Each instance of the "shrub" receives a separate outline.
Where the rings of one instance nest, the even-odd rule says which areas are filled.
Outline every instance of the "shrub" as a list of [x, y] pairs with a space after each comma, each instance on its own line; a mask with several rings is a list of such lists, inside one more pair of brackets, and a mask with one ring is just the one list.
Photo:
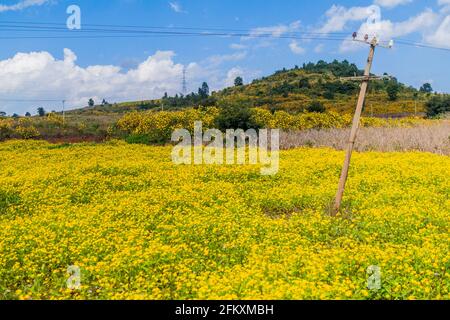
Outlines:
[[55, 113], [50, 113], [48, 114], [46, 119], [50, 126], [61, 127], [64, 125], [64, 121], [63, 117]]
[[218, 129], [224, 131], [228, 129], [241, 129], [245, 130], [252, 129], [257, 129], [259, 128], [258, 124], [253, 121], [251, 109], [246, 106], [242, 106], [235, 104], [222, 108], [216, 119], [216, 124]]
[[7, 139], [12, 137], [13, 133], [13, 130], [14, 120], [10, 119], [0, 119], [0, 141]]
[[23, 139], [31, 139], [39, 137], [40, 135], [39, 131], [33, 126], [25, 126], [19, 125], [17, 128], [16, 126], [15, 133], [18, 135]]
[[441, 114], [443, 114], [447, 112], [450, 112], [450, 96], [436, 96], [432, 98], [426, 103], [426, 105], [427, 117], [432, 118], [430, 117], [435, 117]]
[[[272, 113], [269, 109], [259, 108], [240, 107], [236, 104], [232, 106], [224, 107], [220, 110], [216, 108], [187, 109], [179, 112], [150, 112], [140, 113], [136, 112], [127, 114], [116, 123], [107, 134], [110, 136], [121, 137], [130, 143], [141, 143], [145, 144], [169, 142], [173, 130], [183, 128], [193, 132], [195, 121], [203, 121], [203, 131], [214, 127], [222, 130], [238, 128], [246, 130], [250, 128], [256, 129], [265, 128], [270, 129], [297, 130], [341, 128], [350, 127], [353, 117], [349, 114], [342, 115], [335, 112], [326, 112], [322, 113], [312, 112], [308, 113], [292, 114], [285, 111], [276, 111]], [[410, 127], [420, 124], [425, 121], [417, 118], [396, 119], [362, 118], [361, 125], [365, 127]]]
[[387, 92], [389, 101], [396, 101], [398, 98], [398, 94], [400, 89], [399, 88], [398, 84], [394, 83], [391, 83], [387, 86], [386, 91]]
[[132, 143], [161, 143], [170, 141], [171, 136], [174, 130], [179, 129], [187, 129], [192, 133], [194, 130], [194, 122], [201, 121], [203, 125], [203, 129], [213, 128], [215, 124], [215, 120], [220, 111], [216, 108], [199, 108], [197, 109], [188, 109], [176, 112], [155, 112], [153, 111], [141, 113], [135, 112], [127, 114], [117, 122], [116, 128], [119, 136], [128, 136], [126, 140]]
[[326, 108], [325, 107], [322, 103], [318, 101], [314, 101], [307, 107], [307, 111], [313, 113], [322, 113], [326, 112]]
[[262, 128], [274, 128], [274, 124], [273, 113], [275, 113], [274, 109], [272, 113], [270, 110], [259, 108], [255, 108], [250, 111], [252, 112], [251, 119], [252, 123], [254, 123], [257, 127]]

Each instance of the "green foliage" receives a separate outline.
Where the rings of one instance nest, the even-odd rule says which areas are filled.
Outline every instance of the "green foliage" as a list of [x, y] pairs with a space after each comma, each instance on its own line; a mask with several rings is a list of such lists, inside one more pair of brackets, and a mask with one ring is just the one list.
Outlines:
[[2, 215], [6, 213], [8, 208], [11, 206], [19, 204], [21, 200], [20, 196], [18, 193], [9, 191], [1, 190], [0, 188], [0, 215]]
[[432, 93], [433, 91], [433, 89], [430, 83], [426, 83], [422, 85], [420, 89], [420, 92], [425, 93]]
[[335, 59], [332, 63], [328, 63], [322, 60], [321, 60], [316, 64], [312, 63], [304, 64], [302, 69], [310, 73], [327, 73], [331, 72], [334, 76], [339, 77], [345, 77], [357, 75], [363, 75], [363, 71], [358, 69], [358, 68], [355, 64], [351, 64], [346, 60], [340, 62]]
[[216, 118], [216, 124], [219, 130], [225, 131], [228, 129], [241, 129], [245, 130], [252, 129], [258, 129], [258, 125], [252, 120], [252, 112], [249, 106], [236, 104], [232, 104], [221, 108], [219, 115]]
[[93, 99], [91, 99], [93, 98], [89, 99], [88, 103], [89, 107], [94, 107], [95, 103]]
[[37, 112], [40, 117], [44, 117], [46, 114], [46, 112], [44, 108], [43, 107], [39, 107], [37, 110]]
[[208, 84], [205, 82], [204, 81], [201, 88], [199, 88], [198, 93], [200, 97], [204, 99], [208, 97], [210, 95], [209, 88]]
[[125, 139], [126, 142], [132, 144], [144, 144], [148, 145], [154, 143], [159, 143], [164, 142], [156, 139], [147, 134], [129, 134]]
[[327, 91], [323, 94], [323, 96], [324, 98], [329, 100], [333, 100], [335, 97], [335, 95], [333, 91], [329, 90]]
[[317, 101], [314, 101], [308, 106], [307, 111], [311, 113], [325, 113], [326, 111], [326, 110], [325, 106], [321, 103]]
[[13, 129], [14, 121], [11, 119], [0, 119], [0, 141], [2, 141], [8, 139], [12, 137], [14, 132]]
[[388, 95], [389, 100], [392, 101], [396, 101], [398, 98], [398, 96], [400, 89], [397, 83], [393, 82], [390, 82], [386, 88], [386, 91]]
[[243, 86], [244, 82], [243, 83], [243, 78], [239, 76], [240, 77], [236, 77], [236, 79], [234, 81], [234, 85], [237, 87]]
[[427, 113], [427, 117], [432, 118], [448, 112], [450, 112], [450, 96], [446, 95], [447, 96], [435, 96], [430, 99], [426, 104]]

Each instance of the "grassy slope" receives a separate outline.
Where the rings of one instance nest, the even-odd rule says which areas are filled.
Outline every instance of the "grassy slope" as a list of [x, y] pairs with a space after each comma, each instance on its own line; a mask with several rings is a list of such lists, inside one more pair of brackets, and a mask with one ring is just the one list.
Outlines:
[[[319, 88], [321, 83], [337, 83], [341, 80], [331, 72], [315, 73], [300, 69], [287, 70], [279, 71], [272, 75], [254, 81], [250, 84], [240, 87], [231, 87], [212, 94], [220, 101], [242, 103], [248, 102], [254, 106], [279, 109], [294, 112], [300, 111], [307, 107], [312, 101], [320, 101], [326, 106], [328, 110], [343, 113], [349, 113], [354, 110], [358, 94], [358, 83], [353, 84], [356, 89], [349, 94], [336, 94], [331, 98], [325, 99], [323, 90]], [[414, 91], [404, 85], [400, 84], [400, 91], [397, 101], [389, 101], [388, 97], [382, 83], [372, 84], [367, 98], [365, 111], [365, 115], [399, 115], [407, 113], [423, 112], [427, 97], [421, 93], [417, 98], [413, 96]], [[123, 113], [142, 110], [144, 106], [157, 109], [160, 104], [161, 100], [125, 102], [116, 104], [83, 108], [69, 112], [73, 114], [91, 114], [95, 115], [109, 113]], [[286, 85], [291, 87], [287, 94], [277, 93], [277, 89], [281, 88]], [[306, 79], [309, 84], [309, 88], [300, 88], [298, 84]]]

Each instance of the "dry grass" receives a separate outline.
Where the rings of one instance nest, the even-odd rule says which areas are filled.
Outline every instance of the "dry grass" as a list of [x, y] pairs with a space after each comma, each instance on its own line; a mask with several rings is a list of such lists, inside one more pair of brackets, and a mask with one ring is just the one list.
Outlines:
[[[356, 150], [361, 152], [368, 151], [380, 151], [384, 152], [405, 151], [416, 151], [429, 152], [446, 155], [450, 155], [450, 122], [444, 121], [438, 124], [430, 126], [420, 126], [408, 128], [361, 128], [359, 132], [357, 141], [355, 146]], [[290, 149], [304, 146], [313, 147], [331, 147], [340, 150], [344, 150], [350, 133], [350, 129], [337, 129], [317, 130], [313, 130], [290, 132], [283, 132], [281, 135], [280, 147], [283, 149]]]

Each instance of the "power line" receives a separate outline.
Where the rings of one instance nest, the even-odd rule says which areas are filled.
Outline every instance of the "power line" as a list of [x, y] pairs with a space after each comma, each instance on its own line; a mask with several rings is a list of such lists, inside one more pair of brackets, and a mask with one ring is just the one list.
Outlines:
[[406, 40], [397, 40], [397, 43], [402, 45], [415, 47], [422, 48], [433, 49], [435, 50], [448, 51], [446, 52], [450, 51], [450, 48], [434, 46], [422, 43], [405, 41]]
[[[26, 32], [70, 33], [70, 36], [44, 35], [28, 36], [24, 35], [4, 36], [0, 38], [4, 40], [35, 39], [74, 39], [123, 38], [171, 37], [225, 37], [258, 38], [287, 39], [296, 40], [337, 41], [351, 41], [350, 37], [343, 37], [348, 33], [293, 32], [285, 32], [282, 34], [278, 34], [270, 32], [263, 32], [263, 29], [236, 29], [212, 27], [213, 28], [187, 27], [169, 27], [147, 26], [121, 25], [85, 24], [85, 26], [98, 27], [102, 28], [86, 28], [79, 30], [68, 30], [63, 24], [55, 23], [23, 22], [13, 21], [0, 21], [0, 31], [17, 32], [21, 33]], [[408, 46], [445, 51], [450, 51], [450, 48], [435, 46], [428, 44], [400, 38], [396, 38], [396, 42], [401, 45]], [[191, 31], [178, 31], [180, 30], [193, 30]]]
[[185, 66], [183, 69], [182, 89], [183, 96], [184, 95], [186, 95], [187, 91], [187, 84], [186, 77], [186, 73], [187, 71]]
[[333, 41], [347, 41], [351, 42], [351, 39], [339, 38], [311, 37], [278, 36], [268, 35], [237, 34], [213, 33], [206, 34], [204, 33], [180, 33], [156, 33], [137, 35], [95, 35], [73, 36], [18, 36], [0, 37], [0, 39], [5, 40], [35, 39], [87, 39], [110, 38], [138, 38], [161, 37], [183, 36], [194, 37], [232, 37], [263, 38], [280, 39], [303, 40]]
[[[123, 25], [101, 24], [83, 24], [83, 26], [94, 27], [121, 28], [149, 29], [174, 30], [188, 30], [207, 31], [212, 30], [212, 31], [235, 32], [256, 33], [260, 33], [265, 28], [258, 28], [258, 27], [246, 29], [242, 29], [219, 27], [187, 27], [165, 26], [153, 26], [131, 25]], [[26, 27], [30, 27], [26, 25], [37, 26], [51, 26], [42, 28], [56, 28], [53, 26], [60, 26], [63, 30], [69, 31], [65, 24], [52, 22], [32, 22], [10, 21], [0, 21], [0, 25], [3, 24], [21, 24], [26, 26], [20, 26], [24, 28]], [[293, 34], [328, 35], [333, 34], [336, 35], [348, 35], [348, 32], [310, 32], [291, 31], [283, 33]], [[78, 30], [69, 30], [72, 31], [80, 31]]]
[[200, 32], [175, 31], [149, 30], [134, 30], [112, 29], [95, 29], [69, 30], [62, 28], [52, 28], [48, 27], [37, 29], [31, 29], [27, 30], [21, 29], [14, 29], [12, 25], [11, 28], [0, 28], [0, 31], [27, 32], [49, 32], [53, 33], [58, 32], [77, 34], [96, 33], [95, 35], [81, 36], [55, 36], [51, 35], [37, 36], [25, 36], [19, 35], [15, 36], [1, 37], [3, 39], [26, 39], [57, 38], [64, 38], [66, 39], [84, 37], [89, 38], [95, 38], [108, 37], [109, 34], [120, 34], [113, 37], [125, 37], [156, 36], [203, 36], [212, 37], [210, 36], [227, 37], [254, 38], [294, 39], [299, 40], [335, 40], [342, 41], [346, 39], [342, 37], [320, 36], [314, 33], [286, 33], [280, 34], [257, 32], [220, 32], [204, 31]]
[[[208, 36], [231, 37], [264, 38], [295, 39], [299, 40], [303, 39], [308, 40], [320, 39], [327, 40], [331, 39], [342, 41], [344, 33], [297, 32], [292, 31], [279, 34], [258, 29], [205, 28], [193, 27], [166, 27], [144, 26], [85, 24], [83, 26], [94, 26], [103, 28], [84, 28], [80, 30], [68, 30], [64, 25], [55, 23], [49, 23], [6, 21], [0, 21], [0, 31], [19, 32], [45, 32], [56, 33], [61, 32], [65, 33], [78, 34], [95, 33], [96, 35], [84, 37], [89, 38], [102, 38], [110, 34], [126, 34], [127, 36], [122, 35], [119, 37], [136, 37], [136, 35], [167, 36]], [[2, 37], [0, 39], [24, 39], [61, 38], [58, 36], [51, 35], [39, 36], [30, 36], [14, 35], [16, 36]], [[69, 36], [63, 38], [78, 38], [80, 36]], [[338, 35], [342, 36], [335, 38], [330, 37]]]
[[63, 99], [6, 99], [0, 98], [0, 101], [5, 102], [54, 102], [69, 101], [71, 100]]

